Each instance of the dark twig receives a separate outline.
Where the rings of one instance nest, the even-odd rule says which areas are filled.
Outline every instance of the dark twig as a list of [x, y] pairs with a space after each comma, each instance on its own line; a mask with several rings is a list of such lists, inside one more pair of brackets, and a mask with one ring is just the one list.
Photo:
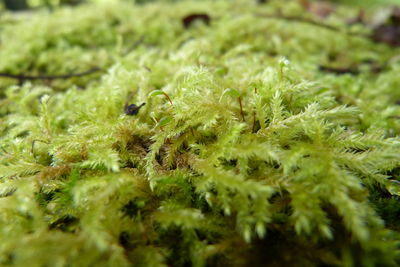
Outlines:
[[[298, 22], [308, 24], [322, 28], [324, 28], [331, 31], [339, 32], [343, 32], [341, 28], [331, 25], [320, 22], [312, 19], [301, 17], [294, 16], [290, 16], [279, 14], [268, 14], [256, 13], [255, 15], [258, 17], [268, 18], [275, 19], [280, 19], [294, 22]], [[369, 38], [369, 36], [361, 33], [354, 33], [344, 32], [350, 35], [360, 37]]]
[[323, 23], [310, 19], [302, 17], [292, 16], [288, 16], [280, 14], [263, 14], [257, 13], [256, 16], [261, 17], [277, 19], [282, 19], [290, 21], [299, 22], [305, 23], [324, 28], [334, 31], [340, 31], [340, 28], [327, 24]]
[[354, 68], [336, 68], [325, 66], [319, 66], [319, 70], [325, 72], [333, 73], [339, 75], [348, 74], [352, 74], [354, 75], [359, 74], [359, 70], [358, 70]]
[[4, 73], [0, 72], [0, 77], [2, 77], [20, 80], [51, 80], [64, 79], [68, 79], [76, 77], [80, 77], [92, 74], [103, 70], [102, 69], [97, 67], [96, 67], [86, 71], [78, 73], [65, 74], [55, 75], [36, 75], [38, 76], [33, 75], [17, 74]]

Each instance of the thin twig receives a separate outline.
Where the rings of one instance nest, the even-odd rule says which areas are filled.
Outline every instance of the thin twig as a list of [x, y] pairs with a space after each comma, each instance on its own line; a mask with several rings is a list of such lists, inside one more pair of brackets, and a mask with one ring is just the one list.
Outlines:
[[355, 75], [360, 73], [359, 72], [357, 69], [353, 68], [335, 68], [321, 65], [320, 67], [319, 65], [319, 70], [324, 72], [333, 73], [339, 75], [347, 74], [351, 74]]
[[311, 19], [302, 17], [294, 16], [289, 16], [281, 14], [270, 14], [256, 13], [255, 15], [258, 17], [270, 18], [275, 19], [281, 19], [289, 21], [298, 22], [304, 23], [323, 28], [333, 31], [337, 32], [341, 32], [348, 34], [352, 36], [360, 37], [369, 38], [369, 36], [365, 34], [352, 32], [352, 33], [347, 32], [343, 32], [344, 31], [340, 28], [329, 24], [324, 23]]
[[240, 103], [240, 107], [241, 115], [244, 122], [245, 120], [245, 116], [244, 115], [242, 103], [240, 95], [238, 98], [239, 105]]
[[68, 79], [76, 77], [80, 77], [92, 74], [98, 72], [102, 70], [101, 68], [96, 67], [84, 72], [67, 74], [53, 75], [39, 75], [35, 76], [35, 75], [15, 74], [6, 73], [0, 72], [0, 77], [4, 77], [13, 79], [22, 80], [49, 80], [64, 79]]

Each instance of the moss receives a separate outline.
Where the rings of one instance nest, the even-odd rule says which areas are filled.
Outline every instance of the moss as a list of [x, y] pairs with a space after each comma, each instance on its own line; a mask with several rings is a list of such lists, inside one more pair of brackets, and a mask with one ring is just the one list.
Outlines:
[[[337, 5], [334, 13], [324, 20], [307, 11], [296, 1], [269, 1], [264, 5], [239, 0], [234, 3], [227, 1], [178, 2], [174, 3], [155, 2], [139, 5], [118, 1], [59, 8], [50, 13], [42, 10], [18, 15], [5, 14], [1, 18], [0, 73], [31, 75], [65, 75], [82, 72], [98, 66], [102, 71], [66, 79], [20, 79], [0, 78], [0, 263], [5, 266], [318, 266], [399, 266], [399, 240], [398, 210], [400, 153], [399, 133], [398, 48], [374, 42], [367, 36], [371, 30], [367, 25], [347, 26], [345, 20], [358, 12], [353, 7]], [[185, 26], [181, 20], [192, 14], [207, 14], [209, 22], [195, 21]], [[124, 106], [145, 104], [136, 114], [125, 112]], [[377, 73], [371, 62], [385, 65]], [[310, 24], [308, 18], [319, 22]]]

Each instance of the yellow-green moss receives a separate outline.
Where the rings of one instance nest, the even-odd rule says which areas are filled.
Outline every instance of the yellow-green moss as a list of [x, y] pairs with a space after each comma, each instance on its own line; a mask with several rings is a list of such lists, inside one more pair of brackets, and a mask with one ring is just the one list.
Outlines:
[[[55, 10], [52, 14], [41, 11], [14, 16], [7, 14], [0, 18], [3, 22], [0, 34], [0, 73], [47, 75], [77, 73], [96, 67], [103, 69], [91, 75], [69, 79], [24, 81], [0, 78], [0, 146], [0, 262], [2, 266], [369, 266], [398, 266], [398, 225], [394, 217], [398, 212], [400, 149], [398, 54], [399, 49], [376, 43], [355, 33], [367, 34], [370, 30], [365, 26], [350, 28], [344, 22], [357, 11], [343, 6], [322, 23], [336, 26], [335, 30], [307, 23], [268, 16], [280, 9], [287, 15], [314, 18], [295, 1], [271, 1], [263, 6], [247, 1], [205, 1], [135, 5], [116, 1], [108, 4], [93, 4]], [[210, 26], [199, 21], [186, 29], [180, 19], [192, 13], [207, 13], [211, 18]], [[321, 71], [319, 66], [358, 66], [360, 73], [339, 75]], [[135, 117], [124, 114], [124, 105], [147, 103]], [[380, 73], [373, 73], [370, 60], [387, 65]]]

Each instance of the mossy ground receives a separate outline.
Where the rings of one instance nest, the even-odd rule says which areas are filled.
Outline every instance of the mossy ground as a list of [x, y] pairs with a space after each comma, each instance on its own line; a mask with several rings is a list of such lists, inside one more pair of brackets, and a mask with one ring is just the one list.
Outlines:
[[[0, 17], [0, 71], [21, 78], [0, 78], [0, 178], [0, 262], [2, 266], [396, 266], [400, 263], [399, 246], [400, 105], [399, 48], [371, 41], [369, 26], [360, 24], [350, 26], [345, 22], [357, 14], [357, 9], [338, 5], [330, 16], [323, 19], [305, 10], [299, 1], [270, 1], [262, 5], [247, 1], [212, 1], [167, 3], [159, 2], [137, 5], [115, 1], [110, 3], [96, 4], [16, 15], [4, 14]], [[99, 70], [87, 75], [65, 79], [30, 79], [39, 76], [78, 74], [93, 69]], [[200, 19], [186, 27], [181, 20], [191, 14], [207, 14], [209, 22]], [[137, 115], [125, 115], [124, 106], [145, 103]], [[377, 10], [366, 10], [369, 15]]]

